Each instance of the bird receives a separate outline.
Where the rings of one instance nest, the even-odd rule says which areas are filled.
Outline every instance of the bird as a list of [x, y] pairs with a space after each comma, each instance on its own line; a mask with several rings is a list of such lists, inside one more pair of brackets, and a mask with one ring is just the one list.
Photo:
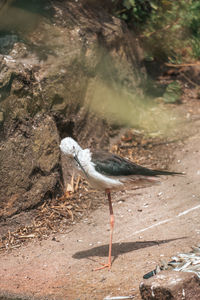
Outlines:
[[128, 188], [132, 185], [137, 186], [143, 186], [147, 184], [153, 184], [158, 183], [158, 176], [167, 175], [177, 175], [183, 173], [150, 169], [139, 165], [121, 156], [108, 152], [99, 150], [92, 152], [88, 148], [84, 149], [71, 137], [66, 137], [61, 140], [60, 147], [62, 153], [73, 160], [76, 168], [85, 178], [92, 187], [98, 190], [104, 191], [108, 198], [110, 217], [110, 235], [108, 259], [108, 263], [104, 264], [100, 267], [94, 270], [98, 270], [106, 268], [111, 269], [111, 264], [112, 244], [114, 225], [114, 216], [111, 195], [111, 191], [122, 190]]

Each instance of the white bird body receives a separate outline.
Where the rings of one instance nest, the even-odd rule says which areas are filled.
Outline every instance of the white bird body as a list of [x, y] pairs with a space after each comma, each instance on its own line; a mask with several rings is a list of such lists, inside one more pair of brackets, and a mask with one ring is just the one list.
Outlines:
[[139, 166], [130, 161], [126, 159], [113, 154], [100, 151], [102, 152], [91, 153], [90, 149], [82, 149], [76, 141], [69, 137], [62, 139], [60, 146], [61, 151], [70, 158], [73, 159], [76, 168], [86, 179], [93, 188], [100, 190], [104, 190], [108, 189], [113, 190], [121, 190], [130, 185], [137, 187], [144, 186], [148, 184], [153, 184], [158, 183], [158, 179], [157, 175], [167, 175], [173, 172], [152, 170]]
[[[91, 151], [88, 149], [82, 149], [78, 144], [78, 143], [71, 138], [67, 137], [61, 141], [60, 147], [62, 152], [66, 155], [74, 160], [74, 157], [77, 156], [77, 158], [80, 163], [80, 165], [74, 161], [74, 164], [77, 170], [82, 174], [92, 187], [99, 190], [112, 189], [116, 190], [119, 189], [123, 188], [123, 184], [120, 180], [120, 178], [113, 178], [110, 176], [106, 176], [100, 173], [95, 170], [95, 164], [96, 163], [92, 162], [92, 158]], [[81, 164], [82, 168], [80, 166]]]

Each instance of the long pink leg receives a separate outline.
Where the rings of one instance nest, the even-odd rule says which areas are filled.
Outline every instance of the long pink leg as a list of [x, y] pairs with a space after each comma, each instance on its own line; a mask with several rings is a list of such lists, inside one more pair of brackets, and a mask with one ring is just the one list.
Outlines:
[[109, 189], [106, 189], [105, 191], [108, 197], [109, 204], [110, 218], [110, 240], [109, 247], [108, 262], [107, 264], [103, 264], [103, 266], [96, 269], [95, 268], [95, 272], [96, 270], [100, 270], [105, 268], [109, 268], [110, 270], [111, 266], [111, 259], [112, 245], [112, 241], [114, 225], [114, 216], [112, 204], [111, 198], [111, 194]]

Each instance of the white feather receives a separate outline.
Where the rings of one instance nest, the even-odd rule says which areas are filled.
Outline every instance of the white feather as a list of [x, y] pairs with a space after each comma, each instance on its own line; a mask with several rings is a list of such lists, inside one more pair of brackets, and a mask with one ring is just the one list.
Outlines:
[[82, 149], [78, 144], [78, 143], [71, 138], [67, 137], [62, 140], [60, 146], [61, 151], [66, 155], [71, 158], [77, 157], [86, 174], [82, 171], [80, 167], [76, 164], [75, 165], [79, 172], [83, 173], [82, 174], [90, 184], [92, 186], [97, 189], [103, 190], [108, 189], [119, 189], [123, 187], [123, 183], [118, 179], [111, 178], [102, 174], [101, 174], [95, 170], [95, 166], [93, 162], [91, 160], [91, 153], [89, 149]]

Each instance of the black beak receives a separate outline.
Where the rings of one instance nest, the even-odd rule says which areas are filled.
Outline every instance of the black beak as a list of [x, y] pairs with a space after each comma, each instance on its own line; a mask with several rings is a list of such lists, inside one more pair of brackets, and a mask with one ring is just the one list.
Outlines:
[[80, 162], [76, 154], [74, 157], [75, 160], [78, 164], [83, 172], [86, 176], [87, 178], [88, 176]]

